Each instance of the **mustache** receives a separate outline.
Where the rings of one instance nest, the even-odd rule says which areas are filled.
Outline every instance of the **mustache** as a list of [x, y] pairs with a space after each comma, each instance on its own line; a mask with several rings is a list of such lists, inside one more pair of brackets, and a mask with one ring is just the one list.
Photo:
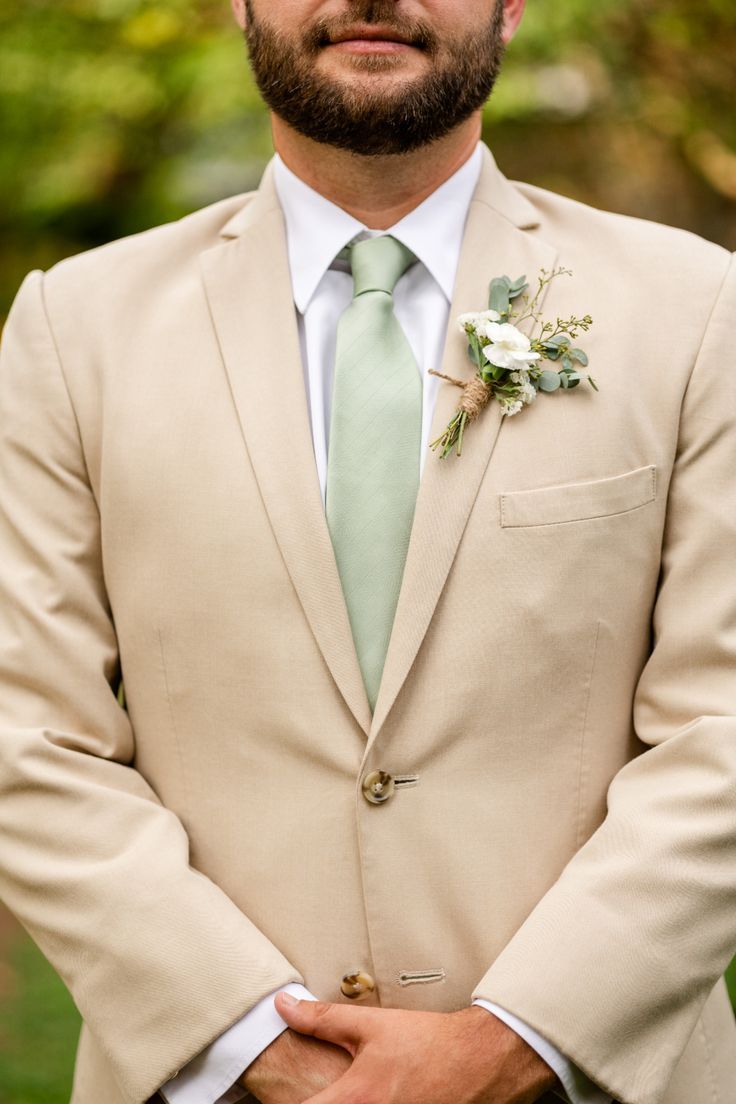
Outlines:
[[310, 53], [315, 54], [333, 41], [335, 37], [351, 29], [356, 24], [377, 24], [414, 46], [431, 54], [436, 53], [439, 44], [437, 36], [432, 28], [427, 22], [420, 20], [411, 20], [397, 14], [395, 0], [355, 0], [342, 15], [331, 17], [320, 17], [307, 30], [303, 38], [304, 46]]

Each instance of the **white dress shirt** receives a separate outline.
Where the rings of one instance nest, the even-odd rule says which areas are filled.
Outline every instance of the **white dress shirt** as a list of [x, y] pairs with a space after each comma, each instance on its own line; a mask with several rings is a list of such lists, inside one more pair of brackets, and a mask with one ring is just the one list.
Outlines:
[[[353, 284], [348, 265], [335, 259], [345, 246], [357, 238], [385, 233], [371, 230], [305, 184], [276, 155], [274, 163], [275, 183], [285, 220], [293, 296], [297, 314], [316, 465], [324, 502], [337, 322], [352, 299]], [[426, 456], [439, 379], [427, 373], [430, 368], [440, 369], [466, 218], [481, 166], [481, 146], [452, 177], [388, 231], [412, 251], [417, 260], [398, 281], [394, 293], [394, 310], [412, 348], [423, 383], [421, 470]], [[288, 1026], [274, 1008], [274, 992], [264, 998], [160, 1090], [168, 1104], [235, 1104], [247, 1094], [233, 1084], [247, 1066]], [[485, 1000], [473, 1001], [497, 1016], [530, 1044], [557, 1074], [572, 1104], [610, 1104], [610, 1099], [552, 1045], [514, 1015]], [[318, 999], [301, 985], [291, 984], [283, 988], [300, 999]]]

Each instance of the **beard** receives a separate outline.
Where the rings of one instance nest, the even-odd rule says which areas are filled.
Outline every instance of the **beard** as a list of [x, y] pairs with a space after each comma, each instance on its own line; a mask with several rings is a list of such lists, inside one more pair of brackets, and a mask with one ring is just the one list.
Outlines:
[[[502, 36], [504, 0], [498, 0], [487, 24], [462, 35], [440, 42], [434, 29], [425, 21], [409, 20], [397, 14], [395, 0], [355, 0], [343, 16], [319, 19], [295, 35], [285, 35], [254, 14], [253, 0], [246, 0], [248, 19], [245, 36], [255, 81], [268, 107], [287, 124], [308, 139], [360, 155], [369, 156], [406, 153], [442, 138], [484, 105], [495, 84], [504, 54]], [[412, 79], [401, 79], [402, 57], [390, 54], [356, 55], [350, 60], [356, 73], [365, 73], [366, 81], [349, 82], [325, 76], [317, 70], [317, 58], [335, 37], [358, 23], [375, 24], [390, 30], [424, 53], [430, 64], [425, 74]], [[390, 75], [395, 70], [398, 78], [375, 90], [370, 88], [372, 74]]]

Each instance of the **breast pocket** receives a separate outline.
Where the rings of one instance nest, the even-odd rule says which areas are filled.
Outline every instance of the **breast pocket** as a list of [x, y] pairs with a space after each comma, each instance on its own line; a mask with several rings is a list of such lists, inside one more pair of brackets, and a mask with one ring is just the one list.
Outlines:
[[655, 499], [657, 470], [654, 464], [607, 478], [522, 491], [502, 493], [500, 497], [500, 523], [503, 528], [512, 528], [557, 525], [622, 514], [642, 508]]

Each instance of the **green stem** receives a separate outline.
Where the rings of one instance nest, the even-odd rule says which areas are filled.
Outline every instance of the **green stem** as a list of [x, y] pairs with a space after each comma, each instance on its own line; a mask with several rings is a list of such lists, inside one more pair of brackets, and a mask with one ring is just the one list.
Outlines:
[[467, 415], [464, 411], [461, 415], [459, 433], [458, 437], [457, 452], [458, 457], [461, 456], [464, 430], [467, 420]]

